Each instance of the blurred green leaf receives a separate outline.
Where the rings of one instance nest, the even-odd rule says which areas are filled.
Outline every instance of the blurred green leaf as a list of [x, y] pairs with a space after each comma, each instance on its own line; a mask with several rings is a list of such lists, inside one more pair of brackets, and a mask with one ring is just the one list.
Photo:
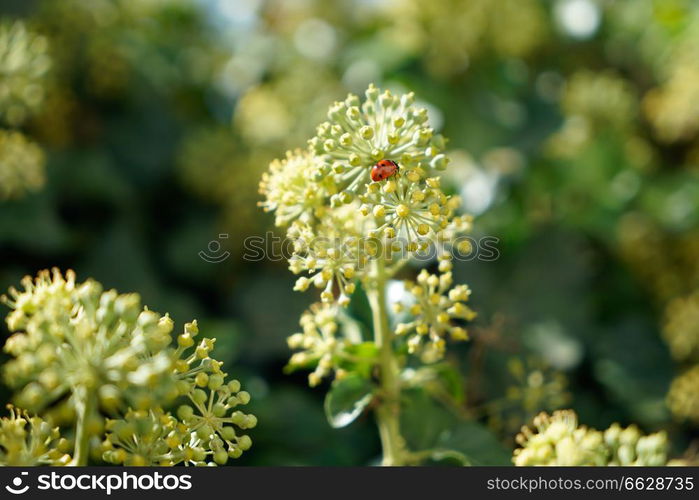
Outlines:
[[324, 404], [326, 416], [330, 425], [334, 428], [341, 428], [346, 426], [353, 422], [360, 415], [372, 400], [375, 388], [373, 384], [367, 379], [356, 375], [350, 375], [342, 379], [335, 380], [332, 385], [331, 390], [327, 393]]
[[466, 457], [464, 461], [476, 465], [506, 465], [510, 463], [510, 453], [485, 426], [475, 421], [467, 421], [454, 414], [438, 403], [425, 391], [420, 389], [405, 390], [401, 415], [401, 431], [408, 444], [409, 448], [417, 453], [427, 450], [431, 453], [448, 453], [453, 457], [460, 454]]

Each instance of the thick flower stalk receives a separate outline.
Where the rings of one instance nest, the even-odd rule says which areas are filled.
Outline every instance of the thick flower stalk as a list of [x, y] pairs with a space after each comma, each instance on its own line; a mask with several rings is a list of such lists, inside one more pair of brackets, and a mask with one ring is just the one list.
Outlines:
[[67, 465], [72, 461], [68, 452], [70, 448], [70, 443], [60, 436], [59, 430], [37, 416], [30, 416], [27, 412], [8, 405], [10, 416], [0, 419], [0, 465], [4, 466]]
[[[384, 452], [383, 463], [389, 465], [415, 463], [422, 454], [410, 452], [400, 430], [402, 374], [408, 360], [401, 353], [419, 354], [418, 360], [429, 364], [444, 356], [446, 340], [467, 340], [464, 325], [476, 315], [466, 304], [471, 291], [463, 285], [452, 286], [451, 264], [446, 257], [439, 261], [440, 276], [421, 273], [416, 284], [408, 286], [416, 301], [405, 309], [409, 315], [401, 325], [389, 322], [386, 284], [410, 259], [436, 246], [440, 253], [459, 245], [455, 238], [471, 229], [471, 217], [455, 215], [461, 200], [444, 192], [439, 174], [450, 163], [443, 152], [446, 141], [429, 126], [427, 110], [416, 105], [413, 93], [397, 96], [370, 85], [363, 101], [353, 94], [329, 107], [328, 120], [319, 125], [307, 151], [288, 153], [284, 160], [272, 162], [259, 187], [266, 199], [259, 204], [267, 211], [274, 212], [277, 226], [286, 227], [287, 236], [294, 245], [288, 268], [298, 276], [295, 291], [319, 290], [320, 301], [301, 317], [302, 331], [289, 336], [289, 347], [297, 351], [291, 358], [288, 369], [310, 368], [309, 385], [316, 386], [326, 377], [334, 376], [333, 387], [326, 400], [326, 411], [333, 427], [347, 425], [373, 400]], [[367, 339], [344, 313], [360, 283], [371, 307], [373, 336]], [[358, 394], [351, 417], [334, 415], [335, 394], [348, 390]], [[389, 169], [385, 178], [371, 173], [381, 166]]]
[[587, 465], [592, 466], [621, 465], [659, 466], [667, 464], [667, 455], [668, 443], [666, 434], [661, 432], [644, 436], [635, 425], [624, 428], [615, 423], [603, 432], [578, 425], [577, 415], [571, 410], [555, 411], [552, 416], [542, 412], [533, 421], [533, 429], [525, 426], [517, 437], [517, 442], [521, 447], [515, 450], [513, 460], [516, 466], [546, 465], [575, 466]]

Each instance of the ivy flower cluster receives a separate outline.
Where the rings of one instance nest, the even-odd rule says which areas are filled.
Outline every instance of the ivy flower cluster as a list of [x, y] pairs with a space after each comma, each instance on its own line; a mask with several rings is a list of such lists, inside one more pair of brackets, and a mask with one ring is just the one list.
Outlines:
[[[445, 352], [446, 338], [456, 341], [464, 341], [468, 339], [467, 330], [461, 326], [456, 326], [455, 322], [472, 321], [477, 315], [466, 303], [472, 293], [468, 285], [453, 285], [452, 273], [448, 271], [435, 275], [424, 269], [418, 275], [416, 282], [406, 281], [404, 286], [409, 295], [409, 300], [394, 303], [394, 311], [399, 314], [407, 310], [412, 318], [409, 322], [397, 323], [396, 334], [406, 337], [409, 353], [419, 353], [426, 362], [433, 362], [443, 358]], [[442, 259], [442, 269], [450, 267], [451, 262]]]
[[309, 176], [320, 166], [320, 161], [317, 157], [306, 151], [297, 150], [293, 152], [287, 152], [286, 158], [282, 160], [275, 160], [270, 164], [269, 173], [264, 173], [260, 185], [260, 190], [268, 198], [259, 204], [266, 212], [275, 212], [275, 222], [277, 226], [285, 226], [297, 220], [303, 223], [310, 223], [321, 216], [325, 197], [334, 194], [334, 186], [329, 182], [315, 184]]
[[215, 345], [214, 339], [204, 338], [197, 344], [193, 339], [199, 334], [196, 322], [185, 324], [184, 332], [177, 337], [176, 359], [174, 369], [178, 393], [184, 401], [177, 409], [176, 416], [159, 408], [148, 410], [129, 410], [124, 418], [108, 421], [106, 439], [103, 445], [103, 457], [105, 461], [125, 465], [159, 465], [170, 466], [182, 463], [186, 465], [223, 465], [231, 458], [238, 458], [252, 446], [252, 440], [248, 435], [236, 433], [235, 426], [242, 430], [255, 427], [257, 420], [254, 415], [244, 413], [237, 408], [249, 404], [250, 394], [241, 390], [241, 383], [236, 380], [226, 381], [227, 374], [221, 370], [223, 363], [208, 356]]
[[332, 375], [340, 378], [345, 372], [340, 366], [343, 360], [353, 359], [348, 348], [354, 343], [348, 338], [338, 334], [339, 325], [337, 319], [338, 315], [342, 314], [336, 305], [330, 304], [316, 303], [303, 313], [299, 322], [302, 330], [290, 336], [287, 340], [290, 349], [297, 350], [290, 359], [288, 366], [290, 370], [315, 366], [314, 370], [307, 376], [311, 387], [317, 386], [324, 378]]
[[445, 145], [444, 137], [435, 134], [428, 124], [427, 110], [414, 105], [414, 93], [409, 93], [397, 98], [389, 91], [382, 92], [371, 84], [366, 93], [366, 100], [361, 104], [357, 96], [349, 95], [346, 99], [331, 106], [328, 112], [328, 120], [317, 127], [317, 135], [309, 141], [310, 149], [321, 158], [322, 164], [313, 174], [319, 178], [331, 177], [340, 194], [334, 195], [333, 202], [347, 203], [356, 195], [365, 191], [370, 181], [370, 167], [384, 158], [398, 162], [411, 178], [413, 183], [424, 177], [425, 173], [433, 169], [444, 170], [449, 160], [441, 153]]
[[0, 464], [6, 466], [67, 465], [72, 461], [69, 454], [70, 444], [67, 440], [61, 437], [58, 427], [53, 427], [47, 422], [36, 416], [30, 416], [27, 412], [8, 405], [10, 416], [0, 419]]
[[[441, 187], [438, 172], [446, 168], [449, 159], [443, 153], [445, 139], [429, 128], [427, 110], [416, 105], [413, 93], [397, 96], [370, 85], [363, 102], [354, 94], [330, 107], [327, 121], [318, 126], [316, 136], [309, 140], [309, 148], [287, 153], [285, 160], [274, 160], [260, 182], [260, 191], [266, 198], [260, 204], [264, 210], [274, 212], [276, 226], [287, 227], [287, 235], [294, 244], [294, 254], [290, 260], [290, 270], [301, 275], [294, 289], [305, 292], [312, 285], [321, 289], [323, 302], [347, 305], [355, 288], [354, 281], [364, 279], [369, 271], [368, 263], [379, 258], [411, 255], [456, 233], [470, 230], [470, 220], [455, 215], [460, 199], [445, 194]], [[398, 172], [384, 182], [372, 182], [370, 174], [373, 166], [381, 159], [390, 159], [399, 165]]]
[[516, 439], [520, 447], [514, 451], [513, 462], [518, 466], [546, 465], [573, 466], [589, 465], [594, 466], [621, 465], [660, 466], [667, 463], [668, 440], [665, 432], [660, 432], [644, 436], [635, 425], [624, 428], [615, 423], [603, 432], [578, 425], [577, 415], [571, 410], [561, 410], [552, 414], [540, 413], [533, 421], [534, 429], [524, 426]]
[[[443, 246], [471, 228], [471, 217], [455, 215], [461, 199], [444, 193], [438, 173], [446, 168], [449, 161], [443, 152], [446, 141], [429, 127], [427, 110], [416, 105], [414, 94], [394, 95], [370, 85], [362, 102], [354, 94], [332, 105], [327, 114], [328, 120], [318, 125], [316, 136], [310, 139], [308, 149], [288, 152], [284, 160], [274, 160], [260, 182], [260, 191], [266, 198], [259, 204], [265, 211], [274, 212], [276, 226], [287, 227], [287, 236], [293, 243], [293, 254], [289, 260], [289, 269], [298, 276], [294, 290], [319, 289], [321, 302], [329, 307], [316, 306], [304, 315], [304, 333], [291, 336], [290, 346], [305, 349], [293, 356], [291, 365], [303, 365], [310, 359], [320, 363], [311, 377], [312, 385], [331, 372], [332, 351], [337, 348], [335, 322], [311, 321], [338, 306], [348, 306], [358, 283], [370, 284], [373, 262], [384, 260], [398, 267], [409, 257], [434, 245]], [[410, 352], [422, 354], [424, 360], [437, 361], [444, 354], [444, 339], [466, 340], [466, 330], [457, 324], [472, 320], [476, 315], [466, 304], [470, 291], [464, 284], [451, 288], [450, 262], [445, 257], [440, 264], [440, 276], [421, 274], [417, 283], [409, 286], [417, 301], [409, 308], [414, 317], [412, 321], [397, 325], [396, 333], [407, 336]], [[398, 171], [383, 182], [373, 182], [370, 173], [374, 165], [384, 158], [398, 163]]]
[[113, 290], [105, 292], [100, 284], [91, 280], [78, 284], [74, 273], [70, 270], [64, 276], [55, 268], [51, 273], [42, 270], [34, 280], [28, 277], [22, 281], [25, 290], [10, 289], [10, 297], [4, 300], [13, 310], [7, 317], [7, 324], [13, 335], [7, 340], [5, 351], [14, 357], [4, 367], [4, 378], [8, 384], [21, 390], [16, 399], [21, 406], [38, 412], [81, 387], [95, 395], [99, 404], [109, 411], [125, 405], [148, 409], [155, 400], [172, 400], [177, 394], [172, 376], [172, 355], [167, 351], [171, 340], [172, 320], [142, 307], [137, 294], [118, 294]]
[[[236, 380], [228, 381], [221, 362], [210, 357], [215, 340], [206, 338], [195, 344], [198, 331], [197, 321], [187, 324], [173, 347], [173, 322], [167, 314], [163, 316], [142, 306], [138, 294], [119, 294], [114, 290], [104, 291], [101, 285], [93, 280], [77, 283], [75, 273], [41, 271], [36, 278], [25, 277], [22, 292], [13, 288], [3, 301], [12, 308], [6, 323], [13, 334], [5, 343], [5, 351], [13, 357], [4, 366], [4, 381], [18, 390], [15, 399], [19, 405], [35, 412], [56, 415], [55, 406], [68, 407], [67, 415], [76, 420], [74, 462], [85, 465], [89, 450], [105, 429], [103, 415], [109, 416], [101, 457], [108, 462], [141, 465], [203, 464], [210, 457], [215, 464], [225, 463], [229, 457], [237, 458], [252, 445], [250, 437], [235, 431], [253, 428], [257, 422], [256, 417], [238, 410], [251, 399]], [[164, 409], [182, 402], [175, 418]]]

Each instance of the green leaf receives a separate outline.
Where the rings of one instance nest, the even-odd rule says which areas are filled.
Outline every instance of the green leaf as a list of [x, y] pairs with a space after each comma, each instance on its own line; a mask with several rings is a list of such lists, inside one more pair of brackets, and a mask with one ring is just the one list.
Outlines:
[[334, 381], [330, 390], [326, 395], [324, 407], [327, 419], [330, 424], [333, 428], [341, 428], [348, 425], [358, 418], [373, 398], [375, 387], [368, 379], [355, 375], [350, 375], [342, 379]]
[[418, 453], [422, 450], [428, 450], [429, 454], [424, 457], [430, 460], [442, 460], [450, 458], [463, 464], [482, 465], [509, 465], [511, 455], [485, 426], [476, 421], [462, 419], [434, 400], [425, 390], [419, 389], [405, 390], [401, 410], [401, 431], [410, 449]]
[[413, 387], [422, 387], [429, 393], [438, 400], [443, 401], [448, 398], [452, 404], [459, 405], [463, 403], [464, 399], [464, 392], [463, 379], [461, 374], [457, 368], [448, 363], [439, 363], [432, 365], [423, 367], [416, 369], [405, 369], [401, 375], [408, 386]]

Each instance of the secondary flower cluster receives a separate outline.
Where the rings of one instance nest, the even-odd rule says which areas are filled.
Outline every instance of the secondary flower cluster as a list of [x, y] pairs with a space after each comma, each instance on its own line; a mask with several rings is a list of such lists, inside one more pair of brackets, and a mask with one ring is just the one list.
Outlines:
[[[445, 351], [445, 337], [455, 341], [463, 341], [469, 339], [466, 329], [453, 323], [473, 320], [477, 314], [466, 304], [472, 292], [467, 285], [459, 285], [452, 287], [453, 281], [451, 272], [447, 271], [437, 275], [428, 273], [424, 268], [418, 276], [416, 282], [406, 281], [404, 286], [411, 300], [394, 303], [394, 311], [399, 314], [407, 310], [412, 318], [409, 322], [399, 323], [396, 328], [396, 334], [408, 336], [408, 349], [410, 353], [420, 353], [425, 362], [432, 362], [442, 358]], [[442, 269], [448, 268], [451, 263], [447, 260], [442, 260]]]
[[[5, 382], [19, 389], [15, 399], [23, 407], [52, 416], [58, 412], [48, 406], [68, 406], [69, 420], [85, 411], [86, 433], [92, 437], [100, 436], [103, 428], [102, 414], [111, 416], [106, 425], [107, 434], [102, 446], [102, 458], [108, 462], [138, 465], [206, 464], [209, 457], [217, 465], [239, 456], [253, 444], [250, 437], [235, 431], [253, 428], [257, 422], [256, 416], [241, 412], [238, 408], [247, 404], [251, 398], [237, 380], [228, 381], [221, 362], [210, 357], [215, 340], [206, 338], [196, 343], [194, 339], [199, 334], [196, 322], [186, 324], [174, 347], [172, 338], [173, 322], [167, 315], [162, 316], [141, 306], [139, 295], [104, 291], [101, 285], [92, 280], [77, 284], [74, 272], [68, 271], [64, 276], [55, 268], [52, 273], [42, 270], [34, 280], [28, 277], [23, 280], [24, 290], [10, 289], [10, 296], [2, 299], [13, 309], [7, 318], [8, 328], [14, 333], [7, 341], [4, 350], [14, 357], [4, 367]], [[181, 402], [175, 417], [164, 409]]]
[[358, 343], [359, 339], [354, 342], [346, 335], [338, 335], [339, 326], [337, 319], [341, 313], [336, 305], [316, 303], [303, 313], [300, 320], [302, 331], [291, 335], [288, 339], [288, 345], [290, 349], [300, 351], [293, 354], [289, 362], [289, 369], [304, 368], [315, 366], [308, 378], [310, 387], [318, 385], [324, 377], [332, 375], [337, 377], [343, 373], [341, 366], [343, 361], [352, 359], [352, 355], [347, 349], [354, 343]]
[[0, 465], [7, 466], [66, 465], [70, 463], [72, 457], [67, 453], [70, 448], [70, 443], [60, 436], [59, 430], [37, 416], [31, 416], [26, 412], [7, 405], [11, 416], [0, 419]]
[[624, 428], [615, 423], [603, 432], [578, 425], [577, 415], [571, 410], [555, 411], [552, 416], [542, 412], [533, 420], [534, 430], [524, 426], [516, 439], [521, 448], [515, 449], [513, 460], [516, 466], [549, 465], [570, 466], [591, 465], [595, 466], [620, 465], [660, 466], [667, 464], [667, 435], [663, 432], [643, 436], [637, 427], [633, 425]]

